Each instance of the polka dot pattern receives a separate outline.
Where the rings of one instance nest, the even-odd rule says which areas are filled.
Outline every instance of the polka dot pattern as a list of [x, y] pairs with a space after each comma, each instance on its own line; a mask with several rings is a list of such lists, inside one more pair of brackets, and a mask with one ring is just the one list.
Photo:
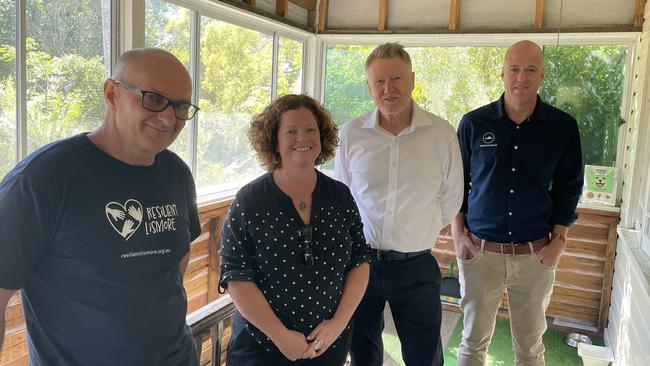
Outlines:
[[[331, 318], [336, 310], [343, 291], [345, 276], [350, 269], [370, 260], [370, 250], [364, 239], [361, 219], [355, 203], [346, 186], [326, 176], [319, 172], [315, 191], [312, 196], [313, 203], [310, 224], [312, 228], [312, 241], [310, 245], [314, 255], [314, 266], [304, 266], [301, 253], [304, 246], [299, 231], [304, 225], [289, 198], [274, 184], [269, 172], [241, 189], [231, 207], [222, 231], [221, 260], [221, 285], [226, 288], [228, 280], [240, 280], [253, 281], [264, 295], [274, 311], [287, 327], [308, 334], [322, 321]], [[269, 348], [267, 337], [249, 323], [247, 328], [262, 345]]]

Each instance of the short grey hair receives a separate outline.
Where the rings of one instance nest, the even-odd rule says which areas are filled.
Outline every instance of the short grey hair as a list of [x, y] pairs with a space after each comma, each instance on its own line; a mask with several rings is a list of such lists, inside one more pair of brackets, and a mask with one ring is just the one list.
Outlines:
[[366, 61], [365, 70], [367, 71], [372, 61], [376, 59], [386, 59], [395, 57], [399, 57], [406, 62], [410, 70], [412, 70], [412, 65], [410, 56], [407, 52], [402, 45], [396, 42], [390, 42], [381, 45], [377, 47], [371, 52]]

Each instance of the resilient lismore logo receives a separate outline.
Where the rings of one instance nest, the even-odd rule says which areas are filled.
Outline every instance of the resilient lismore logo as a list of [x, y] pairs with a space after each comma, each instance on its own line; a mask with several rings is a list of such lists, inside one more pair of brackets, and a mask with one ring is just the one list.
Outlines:
[[106, 205], [105, 210], [106, 215], [109, 222], [115, 231], [125, 239], [125, 241], [131, 237], [141, 225], [143, 218], [143, 209], [141, 204], [137, 200], [129, 199], [123, 205], [116, 202], [110, 202]]

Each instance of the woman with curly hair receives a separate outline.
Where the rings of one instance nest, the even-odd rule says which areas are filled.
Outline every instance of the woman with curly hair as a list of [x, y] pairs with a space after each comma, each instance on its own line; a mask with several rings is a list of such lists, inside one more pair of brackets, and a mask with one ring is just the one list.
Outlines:
[[363, 235], [362, 222], [355, 203], [347, 187], [315, 169], [333, 156], [338, 143], [337, 130], [328, 112], [313, 99], [305, 95], [286, 95], [273, 102], [251, 122], [248, 134], [251, 145], [262, 165], [268, 172], [245, 186], [238, 192], [222, 229], [221, 264], [221, 287], [227, 288], [237, 309], [233, 322], [227, 357], [229, 366], [274, 365], [343, 365], [349, 346], [349, 322], [365, 291], [368, 281], [370, 252]]

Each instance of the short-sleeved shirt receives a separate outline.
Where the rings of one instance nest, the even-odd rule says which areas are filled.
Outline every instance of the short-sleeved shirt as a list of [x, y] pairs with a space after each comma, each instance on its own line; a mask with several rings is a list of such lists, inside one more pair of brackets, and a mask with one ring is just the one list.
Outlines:
[[[370, 260], [370, 251], [363, 234], [363, 226], [355, 203], [348, 189], [344, 184], [317, 172], [317, 182], [312, 197], [312, 208], [310, 222], [312, 230], [312, 241], [310, 245], [314, 255], [314, 266], [304, 266], [301, 250], [305, 247], [299, 232], [305, 225], [294, 207], [290, 197], [280, 190], [272, 179], [272, 173], [267, 173], [242, 188], [236, 195], [222, 230], [221, 263], [221, 285], [225, 288], [231, 280], [253, 281], [264, 295], [274, 312], [287, 328], [309, 334], [318, 324], [334, 315], [342, 295], [346, 275], [349, 270]], [[274, 347], [268, 338], [251, 324], [246, 323], [247, 330], [268, 350]]]
[[168, 151], [160, 152], [151, 166], [143, 167], [132, 166], [115, 159], [98, 149], [84, 133], [43, 147], [18, 164], [1, 182], [0, 190], [0, 288], [21, 289], [28, 337], [30, 365], [198, 365], [190, 330], [185, 321], [187, 304], [179, 263], [188, 252], [190, 243], [200, 232], [193, 179], [187, 167], [178, 156]]
[[502, 96], [499, 100], [470, 112], [462, 118], [457, 132], [464, 166], [465, 186], [465, 198], [461, 211], [466, 213], [468, 230], [480, 237], [489, 241], [519, 243], [538, 239], [548, 234], [554, 225], [570, 226], [576, 219], [575, 209], [581, 194], [583, 182], [582, 157], [579, 132], [576, 120], [568, 114], [545, 103], [538, 97], [536, 106], [532, 115], [520, 124], [513, 122], [505, 112]]

